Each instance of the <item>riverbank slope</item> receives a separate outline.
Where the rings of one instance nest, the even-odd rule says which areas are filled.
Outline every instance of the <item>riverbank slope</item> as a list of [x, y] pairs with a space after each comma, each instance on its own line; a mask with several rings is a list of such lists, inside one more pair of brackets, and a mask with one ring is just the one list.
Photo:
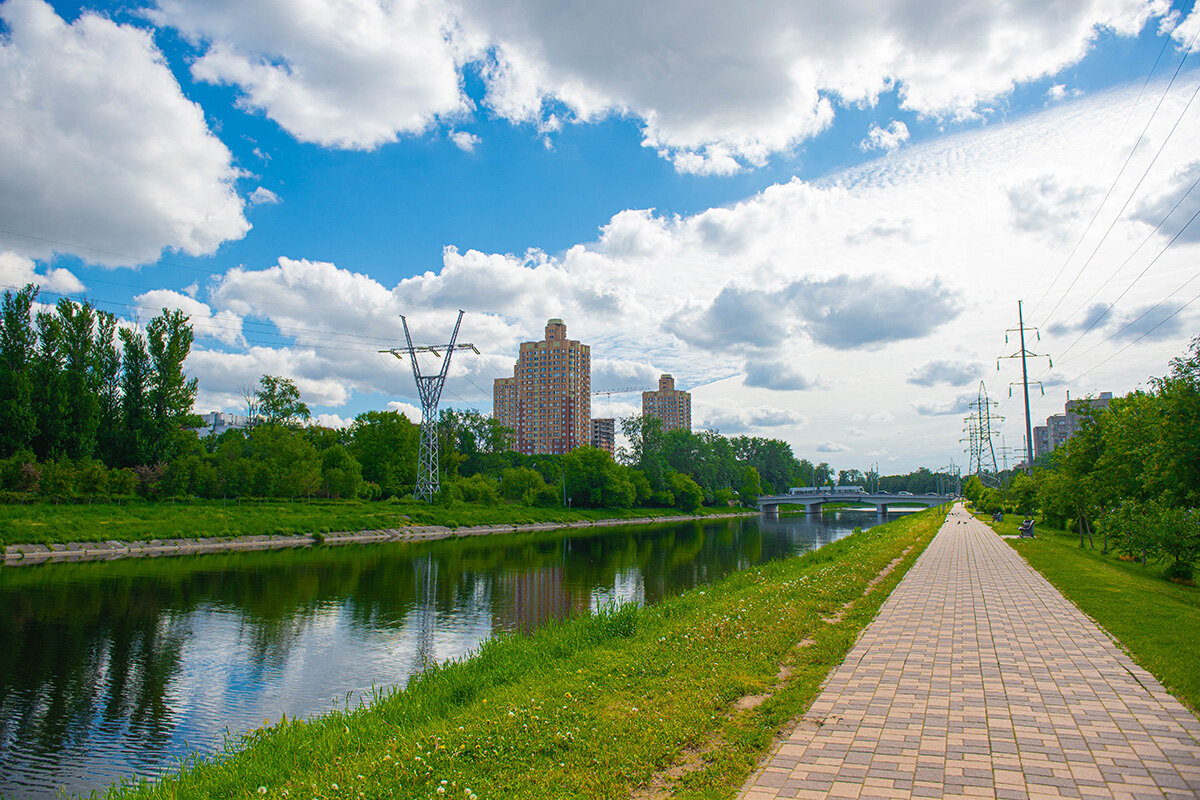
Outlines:
[[158, 783], [112, 789], [111, 798], [224, 797], [394, 797], [531, 798], [582, 796], [601, 798], [653, 797], [669, 788], [680, 798], [725, 793], [739, 786], [781, 728], [807, 706], [827, 672], [839, 662], [897, 582], [937, 531], [943, 516], [932, 510], [852, 535], [809, 554], [751, 569], [648, 608], [615, 608], [546, 628], [530, 636], [505, 636], [489, 642], [470, 660], [429, 669], [402, 691], [385, 691], [366, 706], [331, 713], [310, 721], [284, 721], [234, 741], [227, 755], [199, 763]]
[[757, 512], [731, 508], [703, 508], [682, 516], [674, 509], [577, 509], [545, 508], [508, 504], [493, 506], [461, 504], [445, 507], [405, 500], [394, 502], [337, 501], [236, 503], [213, 501], [78, 505], [0, 505], [0, 543], [4, 548], [4, 564], [28, 565], [54, 561], [104, 560], [118, 558], [312, 546], [317, 543], [334, 544], [391, 541], [419, 541], [457, 536], [610, 525], [682, 521]]

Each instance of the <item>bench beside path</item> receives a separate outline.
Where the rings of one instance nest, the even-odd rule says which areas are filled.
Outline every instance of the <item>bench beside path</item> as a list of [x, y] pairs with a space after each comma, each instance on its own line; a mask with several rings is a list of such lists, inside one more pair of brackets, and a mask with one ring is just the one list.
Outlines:
[[988, 527], [956, 505], [937, 535], [898, 586], [842, 664], [835, 669], [804, 718], [741, 790], [742, 800], [786, 798], [1119, 798], [1123, 800], [1200, 798], [1200, 721]]

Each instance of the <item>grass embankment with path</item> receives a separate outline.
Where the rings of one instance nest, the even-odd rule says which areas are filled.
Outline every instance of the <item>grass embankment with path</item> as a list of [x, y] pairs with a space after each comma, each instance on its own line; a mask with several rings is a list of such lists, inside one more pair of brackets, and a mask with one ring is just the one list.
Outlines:
[[[1009, 539], [1012, 546], [1062, 593], [1116, 639], [1134, 659], [1195, 712], [1200, 712], [1200, 589], [1166, 581], [1161, 565], [1121, 562], [1116, 553], [1102, 554], [1099, 549], [1080, 548], [1078, 535], [1038, 525], [1035, 539]], [[1015, 518], [998, 523], [981, 516], [998, 534], [1016, 536], [1018, 522]]]
[[780, 731], [810, 704], [826, 674], [841, 661], [891, 590], [939, 529], [943, 516], [935, 509], [858, 533], [808, 554], [747, 570], [648, 608], [620, 607], [554, 624], [530, 636], [508, 635], [489, 641], [470, 659], [433, 668], [412, 680], [404, 690], [384, 691], [363, 707], [332, 712], [309, 721], [286, 720], [232, 741], [226, 754], [192, 764], [158, 783], [113, 788], [110, 798], [463, 798], [725, 798], [738, 788]]
[[[453, 528], [480, 525], [555, 523], [675, 516], [684, 513], [675, 508], [597, 509], [544, 508], [502, 503], [494, 506], [461, 503], [453, 506], [434, 506], [407, 498], [389, 501], [332, 500], [288, 501], [178, 501], [78, 504], [0, 504], [0, 547], [15, 544], [42, 544], [118, 540], [127, 542], [166, 539], [218, 538], [278, 534], [302, 534], [393, 529], [413, 525], [439, 525]], [[689, 514], [726, 514], [743, 509], [701, 508]]]

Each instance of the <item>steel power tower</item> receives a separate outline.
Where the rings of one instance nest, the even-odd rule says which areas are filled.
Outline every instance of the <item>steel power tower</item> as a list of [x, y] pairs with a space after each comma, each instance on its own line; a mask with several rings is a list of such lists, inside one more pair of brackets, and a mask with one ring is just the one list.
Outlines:
[[997, 402], [988, 399], [985, 382], [980, 381], [978, 400], [969, 404], [970, 408], [975, 409], [977, 444], [971, 449], [977, 461], [973, 466], [977, 468], [976, 474], [984, 481], [985, 468], [990, 459], [991, 473], [995, 478], [995, 483], [999, 483], [999, 472], [993, 439], [992, 422], [1004, 422], [1004, 417], [992, 413], [993, 407], [998, 406]]
[[[453, 333], [448, 345], [413, 345], [405, 316], [401, 314], [407, 345], [403, 350], [409, 355], [422, 408], [421, 433], [416, 486], [414, 492], [414, 498], [431, 502], [440, 487], [439, 477], [438, 406], [452, 356], [456, 350], [470, 350], [479, 355], [479, 350], [471, 343], [455, 344], [464, 312], [460, 309]], [[445, 353], [440, 369], [435, 375], [422, 375], [417, 353], [428, 352], [439, 358]], [[385, 350], [398, 358], [402, 358], [401, 353], [398, 349]]]
[[[1009, 395], [1011, 398], [1011, 386], [1020, 384], [1023, 388], [1024, 398], [1026, 456], [1025, 465], [1025, 473], [1031, 473], [1033, 461], [1033, 445], [1029, 398], [1029, 384], [1027, 364], [1027, 359], [1045, 357], [1049, 359], [1049, 355], [1033, 353], [1026, 348], [1025, 331], [1033, 331], [1040, 342], [1040, 334], [1035, 327], [1028, 327], [1023, 324], [1022, 302], [1018, 301], [1019, 324], [1017, 328], [1007, 329], [1004, 343], [1008, 343], [1010, 333], [1019, 332], [1020, 349], [1017, 353], [1000, 357], [1004, 359], [1020, 358], [1022, 366], [1022, 381], [1010, 383]], [[1038, 384], [1044, 396], [1044, 388], [1039, 380], [1033, 382]], [[1049, 367], [1053, 368], [1052, 360], [1049, 360]], [[998, 372], [1000, 367], [998, 358], [997, 365]]]

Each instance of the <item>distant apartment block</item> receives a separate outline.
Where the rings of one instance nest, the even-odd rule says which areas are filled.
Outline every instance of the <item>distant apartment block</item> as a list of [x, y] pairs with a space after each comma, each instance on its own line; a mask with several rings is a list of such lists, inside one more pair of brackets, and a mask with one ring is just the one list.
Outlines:
[[231, 429], [248, 427], [249, 417], [242, 415], [220, 412], [210, 412], [205, 414], [199, 415], [203, 421], [203, 427], [195, 429], [200, 436], [218, 436]]
[[566, 336], [566, 325], [560, 318], [548, 320], [543, 341], [522, 342], [512, 378], [495, 379], [493, 393], [493, 418], [514, 432], [512, 448], [526, 454], [554, 454], [565, 453], [590, 442], [591, 431], [590, 404], [590, 347]]
[[606, 451], [611, 455], [615, 455], [615, 418], [598, 418], [591, 420], [591, 446]]
[[691, 430], [691, 398], [688, 392], [675, 389], [674, 378], [667, 373], [660, 376], [657, 391], [642, 392], [642, 415], [649, 417], [656, 417], [662, 420], [664, 432], [676, 429]]
[[1033, 429], [1033, 441], [1035, 458], [1058, 449], [1070, 439], [1079, 429], [1081, 417], [1080, 411], [1086, 408], [1097, 410], [1107, 407], [1112, 399], [1112, 392], [1102, 392], [1098, 397], [1079, 400], [1067, 400], [1064, 413], [1047, 417], [1045, 426], [1038, 426]]

